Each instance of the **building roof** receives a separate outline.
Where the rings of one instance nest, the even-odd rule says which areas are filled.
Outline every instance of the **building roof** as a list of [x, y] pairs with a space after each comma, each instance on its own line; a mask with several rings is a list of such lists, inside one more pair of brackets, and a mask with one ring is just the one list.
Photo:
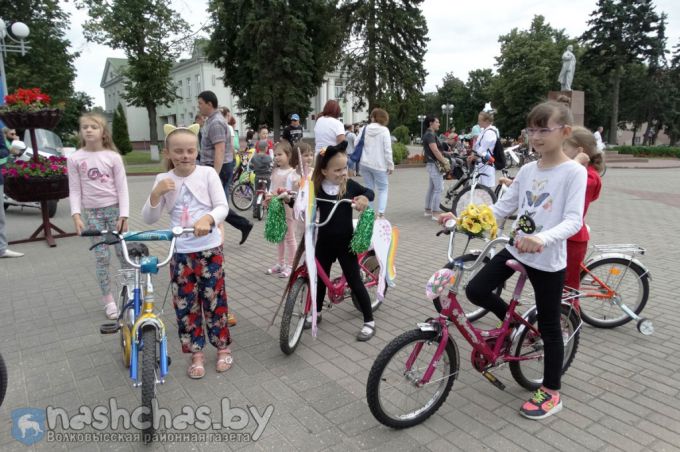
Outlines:
[[[127, 59], [123, 58], [112, 58], [107, 58], [105, 67], [100, 84], [100, 87], [103, 88], [107, 85], [112, 81], [120, 77], [123, 71], [127, 66]], [[115, 76], [114, 78], [110, 78], [108, 74], [112, 71]]]

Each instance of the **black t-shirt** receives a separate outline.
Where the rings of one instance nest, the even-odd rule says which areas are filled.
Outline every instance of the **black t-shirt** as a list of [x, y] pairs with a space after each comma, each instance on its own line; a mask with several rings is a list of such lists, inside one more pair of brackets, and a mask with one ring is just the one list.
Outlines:
[[433, 163], [437, 161], [435, 157], [430, 148], [430, 143], [435, 143], [437, 148], [441, 151], [442, 150], [442, 146], [438, 138], [432, 129], [428, 129], [423, 136], [423, 149], [425, 158], [427, 163]]
[[[350, 240], [353, 234], [352, 209], [350, 203], [342, 203], [336, 210], [330, 222], [326, 225], [319, 228], [319, 240]], [[347, 187], [342, 199], [350, 199], [362, 195], [367, 197], [371, 202], [374, 198], [374, 192], [351, 179], [347, 180]], [[328, 217], [335, 204], [318, 200], [317, 207], [319, 214], [319, 221], [324, 222]], [[320, 187], [316, 194], [317, 198], [332, 200], [337, 200], [338, 196], [332, 196], [327, 193]]]
[[287, 140], [293, 145], [299, 141], [303, 138], [303, 129], [301, 125], [296, 126], [290, 125], [285, 127], [283, 132], [282, 137]]

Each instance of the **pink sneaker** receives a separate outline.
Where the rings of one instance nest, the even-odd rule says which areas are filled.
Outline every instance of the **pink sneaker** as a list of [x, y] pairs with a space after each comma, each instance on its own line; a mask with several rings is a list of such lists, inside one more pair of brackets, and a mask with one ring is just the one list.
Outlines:
[[562, 410], [563, 405], [559, 393], [555, 394], [551, 394], [540, 387], [526, 403], [521, 407], [520, 412], [521, 415], [529, 419], [540, 420], [557, 413]]
[[288, 266], [284, 266], [280, 272], [278, 276], [280, 277], [278, 278], [289, 278], [292, 271], [292, 267]]
[[277, 274], [281, 273], [284, 268], [283, 266], [279, 264], [275, 264], [274, 266], [268, 269], [267, 269], [265, 273], [269, 275]]

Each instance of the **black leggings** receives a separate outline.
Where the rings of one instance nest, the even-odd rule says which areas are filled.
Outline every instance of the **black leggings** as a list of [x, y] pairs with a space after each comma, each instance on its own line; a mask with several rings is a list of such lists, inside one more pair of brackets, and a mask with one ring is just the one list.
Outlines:
[[[360, 268], [358, 264], [357, 255], [351, 252], [349, 248], [349, 240], [344, 240], [337, 238], [324, 240], [320, 237], [316, 245], [316, 257], [323, 269], [329, 277], [332, 265], [336, 259], [339, 261], [343, 273], [351, 290], [357, 297], [364, 318], [364, 322], [369, 322], [373, 321], [370, 297], [361, 279], [360, 272]], [[321, 312], [326, 292], [326, 287], [320, 276], [317, 279], [317, 311]]]
[[[554, 272], [541, 271], [525, 265], [528, 277], [534, 289], [538, 318], [538, 328], [544, 343], [544, 380], [543, 385], [548, 389], [559, 390], [561, 386], [561, 378], [564, 350], [560, 319], [561, 315], [561, 299], [564, 282], [565, 270]], [[481, 269], [469, 283], [466, 289], [467, 298], [476, 305], [492, 311], [499, 319], [504, 320], [508, 305], [493, 291], [511, 277], [514, 271], [505, 265], [506, 261], [514, 258], [507, 249], [503, 249], [486, 265]]]

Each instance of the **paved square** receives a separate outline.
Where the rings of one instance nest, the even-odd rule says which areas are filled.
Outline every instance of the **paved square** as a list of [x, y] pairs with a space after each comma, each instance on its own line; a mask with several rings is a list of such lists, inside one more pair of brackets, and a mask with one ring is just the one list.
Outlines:
[[[275, 411], [261, 438], [255, 442], [154, 443], [152, 450], [478, 450], [667, 450], [680, 450], [680, 358], [679, 247], [680, 201], [680, 169], [610, 169], [603, 180], [602, 198], [592, 205], [588, 218], [594, 243], [638, 243], [648, 250], [642, 259], [652, 273], [651, 294], [643, 315], [653, 320], [657, 332], [649, 338], [639, 334], [632, 323], [608, 331], [584, 326], [576, 359], [563, 380], [564, 411], [542, 422], [524, 420], [516, 411], [529, 394], [513, 381], [506, 367], [496, 373], [508, 387], [501, 393], [472, 370], [468, 359], [469, 347], [454, 333], [461, 351], [461, 374], [443, 407], [424, 424], [402, 431], [389, 430], [372, 418], [365, 401], [365, 382], [374, 359], [387, 342], [434, 313], [424, 294], [425, 281], [446, 261], [446, 239], [435, 237], [436, 224], [421, 214], [427, 178], [424, 168], [398, 169], [391, 177], [387, 217], [402, 230], [397, 259], [397, 283], [376, 315], [377, 334], [369, 343], [357, 343], [354, 338], [362, 319], [349, 302], [340, 305], [325, 314], [316, 340], [306, 333], [295, 355], [287, 357], [278, 348], [278, 324], [267, 330], [285, 281], [264, 275], [264, 270], [274, 262], [276, 248], [263, 240], [263, 222], [257, 223], [246, 245], [238, 247], [238, 234], [228, 226], [225, 249], [229, 303], [239, 322], [232, 330], [235, 365], [227, 374], [214, 373], [214, 349], [207, 348], [207, 376], [201, 380], [190, 380], [186, 375], [188, 358], [180, 353], [171, 300], [166, 301], [163, 317], [169, 328], [169, 345], [173, 363], [165, 385], [159, 387], [160, 404], [177, 415], [183, 406], [209, 406], [215, 413], [226, 396], [233, 407], [255, 406], [262, 413], [270, 403]], [[101, 336], [98, 331], [104, 319], [88, 240], [75, 237], [57, 240], [58, 246], [50, 250], [44, 242], [13, 246], [27, 255], [20, 259], [0, 259], [3, 316], [0, 320], [0, 349], [9, 370], [9, 391], [0, 412], [0, 447], [4, 450], [148, 450], [142, 444], [121, 442], [65, 443], [41, 441], [29, 448], [12, 437], [12, 410], [27, 407], [63, 407], [73, 416], [80, 406], [105, 405], [113, 397], [119, 407], [137, 408], [141, 391], [132, 387], [121, 359], [118, 336]], [[38, 211], [7, 210], [9, 240], [25, 238], [39, 225]], [[133, 229], [145, 228], [138, 215], [152, 184], [153, 176], [129, 177]], [[61, 200], [54, 223], [72, 231], [67, 200]], [[168, 271], [163, 269], [156, 280], [157, 304], [162, 305], [168, 282]], [[152, 252], [163, 253], [163, 245], [153, 244]], [[256, 426], [252, 420], [243, 431], [252, 433]]]

